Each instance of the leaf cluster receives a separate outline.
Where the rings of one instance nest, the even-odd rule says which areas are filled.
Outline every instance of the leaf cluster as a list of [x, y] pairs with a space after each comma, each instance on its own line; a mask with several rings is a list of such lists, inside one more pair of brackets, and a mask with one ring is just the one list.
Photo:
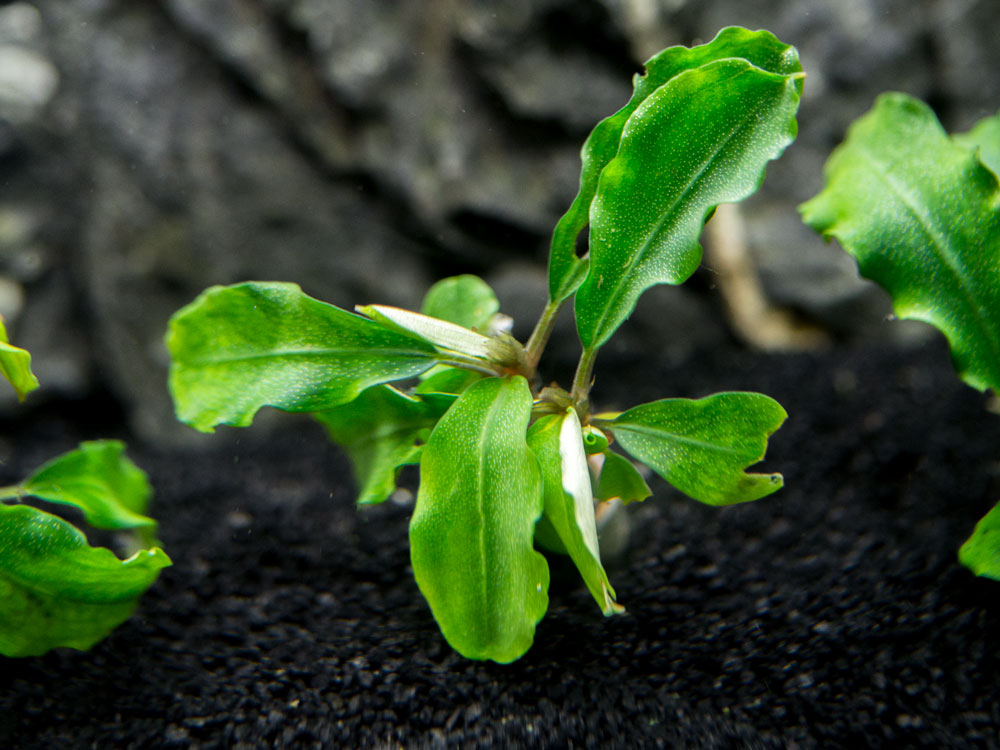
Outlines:
[[[597, 352], [630, 315], [643, 291], [657, 284], [682, 284], [701, 264], [700, 229], [719, 203], [742, 200], [760, 186], [766, 165], [794, 139], [803, 76], [796, 51], [768, 33], [732, 27], [704, 46], [668, 48], [649, 60], [626, 107], [599, 123], [583, 146], [579, 193], [555, 229], [550, 249], [548, 302], [530, 338], [523, 344], [512, 338], [494, 292], [477, 276], [449, 277], [430, 288], [419, 312], [378, 305], [359, 306], [352, 312], [315, 300], [291, 283], [251, 282], [209, 289], [172, 318], [166, 339], [171, 354], [170, 387], [179, 419], [205, 432], [219, 425], [246, 426], [262, 406], [314, 415], [353, 459], [361, 505], [382, 502], [394, 492], [400, 466], [419, 464], [420, 485], [410, 526], [411, 559], [416, 580], [449, 644], [468, 658], [510, 662], [525, 654], [548, 604], [549, 567], [538, 546], [569, 555], [603, 614], [622, 612], [600, 558], [594, 501], [641, 501], [651, 493], [633, 461], [642, 463], [686, 495], [707, 504], [724, 505], [756, 500], [782, 487], [781, 475], [745, 472], [763, 458], [768, 437], [787, 416], [778, 403], [758, 393], [723, 393], [696, 400], [662, 399], [617, 413], [592, 414], [589, 398]], [[536, 371], [559, 310], [572, 303], [582, 351], [571, 389], [543, 385]], [[577, 238], [587, 229], [590, 247], [581, 255], [576, 252]]]

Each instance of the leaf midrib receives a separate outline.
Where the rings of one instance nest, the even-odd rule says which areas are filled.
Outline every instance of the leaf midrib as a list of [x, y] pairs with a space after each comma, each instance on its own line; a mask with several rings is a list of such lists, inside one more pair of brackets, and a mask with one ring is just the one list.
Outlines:
[[684, 445], [707, 449], [716, 452], [741, 457], [748, 452], [737, 447], [721, 445], [698, 439], [661, 429], [654, 428], [643, 425], [624, 423], [613, 423], [611, 427], [620, 431], [630, 432], [660, 441], [672, 441]]
[[227, 365], [269, 359], [328, 357], [337, 357], [365, 355], [371, 357], [393, 357], [415, 359], [423, 358], [434, 361], [444, 361], [437, 352], [417, 349], [382, 348], [359, 347], [339, 348], [331, 347], [283, 350], [279, 352], [272, 351], [247, 354], [212, 357], [200, 357], [183, 360], [177, 363], [189, 367], [216, 365]]

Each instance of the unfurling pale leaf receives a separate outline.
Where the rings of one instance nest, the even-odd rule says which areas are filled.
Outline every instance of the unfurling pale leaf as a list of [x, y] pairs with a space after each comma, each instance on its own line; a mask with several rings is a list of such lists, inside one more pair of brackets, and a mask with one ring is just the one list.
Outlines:
[[853, 124], [844, 143], [835, 150], [825, 166], [825, 187], [821, 193], [800, 207], [804, 221], [827, 238], [834, 237], [857, 261], [861, 274], [883, 286], [891, 295], [897, 316], [925, 321], [939, 328], [949, 341], [956, 371], [968, 384], [980, 390], [1000, 390], [1000, 185], [996, 174], [982, 163], [974, 150], [949, 138], [928, 106], [902, 93], [881, 95], [872, 110]]
[[977, 524], [972, 535], [962, 546], [959, 551], [959, 561], [977, 575], [1000, 581], [1000, 503], [981, 519]]
[[727, 505], [759, 499], [781, 488], [783, 481], [780, 474], [744, 473], [746, 468], [758, 462], [764, 457], [768, 438], [783, 422], [787, 415], [782, 407], [770, 397], [754, 393], [720, 393], [701, 399], [666, 399], [637, 406], [608, 421], [600, 420], [599, 426], [612, 432], [618, 444], [633, 457], [651, 468], [677, 489], [696, 500], [711, 505]]
[[[691, 48], [676, 46], [665, 49], [646, 62], [644, 75], [634, 77], [634, 95], [620, 111], [598, 123], [581, 150], [582, 169], [578, 194], [569, 209], [556, 226], [551, 243], [549, 271], [549, 292], [551, 301], [560, 302], [571, 295], [587, 274], [589, 259], [577, 257], [575, 247], [577, 237], [591, 220], [591, 204], [597, 191], [601, 172], [618, 153], [623, 131], [629, 118], [653, 92], [681, 73], [727, 58], [740, 58], [763, 70], [780, 75], [799, 74], [801, 69], [795, 49], [782, 43], [767, 31], [751, 31], [736, 26], [721, 30], [712, 42]], [[687, 134], [679, 134], [683, 141]]]
[[351, 459], [359, 486], [358, 505], [371, 504], [383, 502], [396, 490], [396, 475], [401, 466], [419, 462], [421, 434], [430, 430], [456, 397], [436, 394], [427, 397], [409, 396], [388, 385], [380, 385], [366, 390], [353, 401], [313, 415], [325, 428], [333, 441], [345, 447]]
[[5, 327], [0, 317], [0, 374], [9, 381], [14, 388], [19, 401], [23, 401], [27, 394], [39, 387], [39, 383], [31, 369], [31, 355], [27, 350], [10, 345]]
[[663, 283], [680, 284], [700, 265], [701, 249], [698, 240], [705, 220], [719, 203], [740, 201], [754, 192], [761, 183], [767, 162], [777, 157], [796, 136], [795, 116], [803, 84], [800, 72], [768, 73], [743, 59], [724, 59], [681, 73], [649, 95], [626, 122], [617, 156], [603, 169], [591, 209], [590, 269], [576, 296], [576, 319], [583, 346], [593, 350], [603, 344], [632, 312], [641, 293], [650, 286]]
[[321, 411], [351, 401], [370, 386], [413, 377], [427, 370], [441, 359], [434, 347], [418, 337], [400, 332], [306, 296], [295, 283], [251, 282], [228, 287], [212, 287], [172, 317], [166, 343], [172, 356], [169, 384], [179, 419], [205, 432], [219, 424], [247, 426], [261, 407], [270, 406], [293, 412]]
[[538, 460], [542, 475], [544, 494], [544, 519], [559, 540], [559, 551], [569, 554], [592, 595], [605, 615], [621, 613], [624, 609], [615, 603], [615, 593], [601, 564], [594, 508], [594, 497], [580, 423], [574, 409], [570, 408], [563, 414], [544, 416], [533, 425], [528, 434], [528, 443]]
[[423, 450], [420, 466], [421, 482], [410, 529], [411, 559], [415, 577], [448, 643], [465, 657], [509, 663], [525, 653], [533, 641], [535, 627], [547, 608], [549, 575], [545, 558], [533, 548], [534, 527], [544, 508], [538, 463], [525, 440], [532, 404], [530, 389], [523, 377], [481, 379], [465, 390], [436, 426]]

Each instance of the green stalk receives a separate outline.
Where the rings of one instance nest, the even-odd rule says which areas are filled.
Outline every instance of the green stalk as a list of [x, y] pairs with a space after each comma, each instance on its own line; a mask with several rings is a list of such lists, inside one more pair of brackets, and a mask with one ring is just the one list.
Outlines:
[[556, 303], [550, 300], [543, 311], [525, 347], [527, 364], [529, 369], [528, 375], [533, 376], [543, 351], [552, 332], [556, 317], [565, 301]]
[[582, 423], [586, 424], [589, 413], [589, 392], [592, 384], [594, 363], [598, 349], [596, 347], [583, 349], [573, 381], [571, 395]]

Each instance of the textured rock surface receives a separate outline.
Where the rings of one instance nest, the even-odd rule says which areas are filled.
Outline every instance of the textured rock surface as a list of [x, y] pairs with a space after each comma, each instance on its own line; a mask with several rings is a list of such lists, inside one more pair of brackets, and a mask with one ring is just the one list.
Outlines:
[[[0, 85], [0, 134], [0, 306], [18, 342], [32, 350], [44, 388], [77, 394], [105, 383], [128, 404], [134, 423], [150, 435], [170, 424], [161, 340], [168, 316], [207, 285], [255, 277], [297, 281], [317, 296], [348, 307], [356, 302], [415, 303], [427, 281], [449, 273], [471, 272], [541, 283], [549, 230], [576, 191], [579, 146], [593, 124], [628, 99], [630, 76], [648, 55], [669, 44], [707, 41], [725, 24], [768, 28], [799, 49], [808, 74], [798, 142], [771, 169], [763, 190], [743, 206], [750, 246], [767, 293], [777, 304], [794, 308], [843, 337], [883, 335], [886, 299], [858, 280], [853, 266], [839, 248], [825, 245], [800, 224], [794, 206], [820, 187], [822, 163], [849, 123], [884, 89], [904, 90], [931, 101], [949, 128], [963, 128], [1000, 106], [1000, 49], [993, 38], [1000, 10], [994, 0], [771, 0], [752, 4], [718, 0], [543, 0], [396, 2], [392, 0], [161, 0], [157, 2], [28, 0], [0, 7]], [[622, 341], [657, 346], [668, 337], [677, 356], [727, 334], [709, 267], [691, 292], [656, 290], [640, 306]], [[696, 312], [665, 332], [661, 321], [682, 315], [694, 295]]]

